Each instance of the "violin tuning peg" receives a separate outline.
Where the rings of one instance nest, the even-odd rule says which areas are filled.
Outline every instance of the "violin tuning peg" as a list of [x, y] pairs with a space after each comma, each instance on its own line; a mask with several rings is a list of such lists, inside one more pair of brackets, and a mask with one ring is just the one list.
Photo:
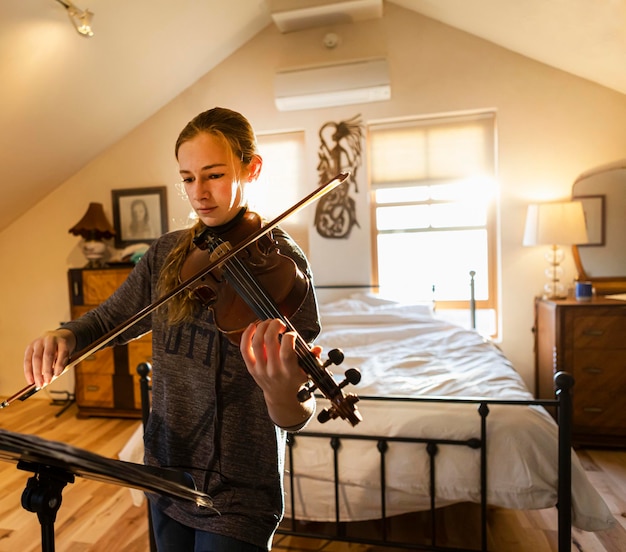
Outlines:
[[360, 382], [361, 378], [361, 374], [359, 370], [354, 368], [351, 368], [345, 371], [344, 380], [339, 384], [339, 388], [343, 388], [349, 384], [356, 385]]
[[344, 352], [340, 349], [333, 349], [328, 352], [328, 360], [324, 364], [324, 368], [325, 368], [332, 364], [335, 365], [339, 365], [343, 362], [344, 358]]
[[310, 382], [307, 384], [303, 385], [303, 387], [298, 391], [297, 396], [299, 402], [303, 403], [310, 399], [314, 390], [315, 390], [316, 386]]
[[330, 411], [330, 409], [325, 409], [321, 411], [320, 411], [317, 417], [317, 420], [322, 424], [327, 422], [331, 419], [337, 418], [337, 414]]

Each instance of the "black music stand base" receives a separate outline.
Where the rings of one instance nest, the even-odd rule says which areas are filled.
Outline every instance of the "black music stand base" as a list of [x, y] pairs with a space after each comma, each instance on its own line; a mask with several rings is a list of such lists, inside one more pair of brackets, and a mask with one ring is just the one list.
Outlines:
[[40, 437], [15, 433], [0, 428], [0, 459], [17, 463], [17, 468], [35, 473], [28, 481], [21, 500], [24, 509], [37, 513], [41, 526], [42, 552], [54, 552], [54, 525], [62, 500], [62, 492], [66, 485], [75, 481], [75, 476], [80, 476], [102, 482], [140, 489], [145, 492], [188, 501], [219, 514], [213, 507], [213, 502], [210, 496], [205, 493], [198, 491], [191, 475], [176, 469], [162, 468], [107, 458], [63, 443], [47, 440]]
[[40, 464], [36, 464], [20, 461], [17, 468], [34, 472], [34, 476], [28, 479], [21, 501], [23, 508], [37, 514], [41, 527], [42, 552], [55, 552], [55, 540], [54, 525], [62, 500], [62, 491], [68, 483], [73, 483], [75, 479], [73, 474], [68, 473], [63, 470]]

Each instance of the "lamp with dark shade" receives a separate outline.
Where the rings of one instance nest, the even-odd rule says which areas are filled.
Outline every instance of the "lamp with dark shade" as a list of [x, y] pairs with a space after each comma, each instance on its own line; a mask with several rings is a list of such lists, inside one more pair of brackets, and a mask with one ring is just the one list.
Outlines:
[[528, 205], [527, 215], [523, 242], [523, 246], [550, 245], [551, 249], [546, 253], [545, 257], [550, 266], [544, 271], [549, 281], [544, 285], [544, 297], [552, 299], [563, 298], [567, 296], [566, 289], [560, 281], [562, 274], [562, 269], [560, 265], [564, 257], [563, 250], [558, 246], [569, 245], [578, 245], [588, 243], [588, 239], [584, 211], [581, 202], [577, 201], [570, 202], [558, 202]]
[[102, 204], [92, 202], [83, 216], [73, 227], [69, 229], [69, 233], [83, 238], [82, 247], [83, 253], [87, 259], [88, 263], [85, 268], [100, 268], [105, 266], [104, 257], [108, 246], [101, 240], [113, 238], [116, 233], [113, 227], [106, 217]]

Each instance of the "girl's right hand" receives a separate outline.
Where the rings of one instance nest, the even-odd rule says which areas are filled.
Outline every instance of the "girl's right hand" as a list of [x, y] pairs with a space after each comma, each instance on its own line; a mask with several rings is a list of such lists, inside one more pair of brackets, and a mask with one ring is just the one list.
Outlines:
[[30, 385], [34, 384], [39, 388], [51, 382], [54, 377], [60, 375], [67, 364], [76, 344], [75, 336], [70, 330], [61, 329], [45, 332], [42, 336], [35, 340], [26, 348], [24, 356], [24, 373], [26, 381]]

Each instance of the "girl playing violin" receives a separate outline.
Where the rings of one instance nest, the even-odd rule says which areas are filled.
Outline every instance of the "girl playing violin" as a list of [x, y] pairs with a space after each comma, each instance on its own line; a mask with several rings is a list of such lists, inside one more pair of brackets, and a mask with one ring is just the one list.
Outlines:
[[[267, 550], [283, 513], [283, 471], [286, 430], [295, 431], [305, 426], [315, 410], [315, 398], [300, 402], [296, 394], [308, 377], [299, 366], [294, 348], [295, 336], [279, 319], [264, 320], [246, 327], [237, 346], [217, 328], [212, 311], [199, 303], [192, 293], [182, 292], [111, 342], [119, 345], [152, 330], [153, 358], [151, 414], [144, 435], [146, 464], [177, 469], [191, 473], [199, 489], [212, 497], [215, 509], [202, 509], [191, 502], [150, 495], [153, 528], [159, 552], [209, 551], [242, 552]], [[194, 228], [168, 233], [157, 239], [117, 291], [97, 308], [32, 342], [25, 351], [24, 370], [27, 383], [41, 386], [62, 372], [72, 353], [89, 345], [181, 283], [181, 269], [194, 246], [194, 238], [207, 228], [217, 231], [236, 224], [246, 209], [246, 187], [258, 178], [262, 165], [251, 124], [241, 114], [221, 107], [201, 113], [186, 125], [177, 139], [175, 152], [185, 190], [198, 219]], [[300, 336], [310, 344], [320, 331], [317, 304], [311, 285], [299, 309], [289, 320]], [[272, 232], [282, 254], [288, 256], [310, 280], [310, 267], [300, 248], [278, 227]]]

